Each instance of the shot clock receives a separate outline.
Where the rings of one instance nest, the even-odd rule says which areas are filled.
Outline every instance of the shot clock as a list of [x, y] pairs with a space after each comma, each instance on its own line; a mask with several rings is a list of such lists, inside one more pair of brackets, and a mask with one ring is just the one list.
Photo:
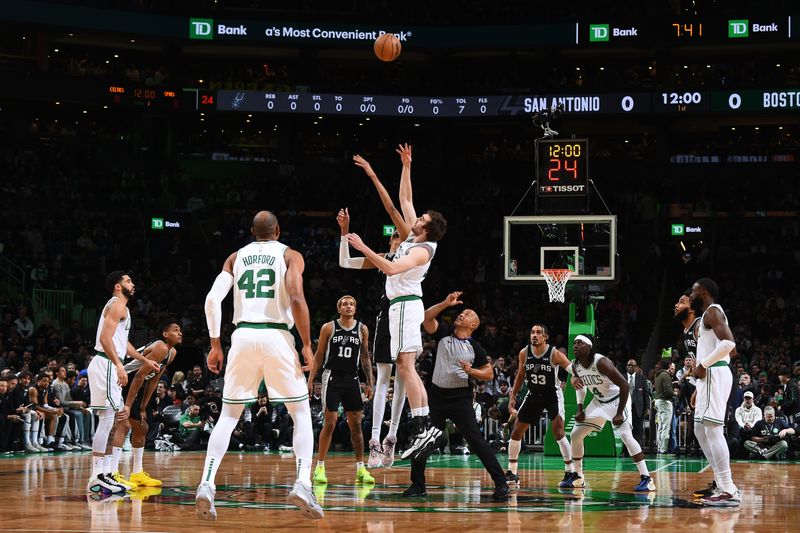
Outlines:
[[536, 174], [537, 184], [537, 193], [539, 197], [564, 196], [586, 196], [588, 187], [588, 139], [569, 139], [567, 140], [540, 140], [536, 142], [537, 158]]

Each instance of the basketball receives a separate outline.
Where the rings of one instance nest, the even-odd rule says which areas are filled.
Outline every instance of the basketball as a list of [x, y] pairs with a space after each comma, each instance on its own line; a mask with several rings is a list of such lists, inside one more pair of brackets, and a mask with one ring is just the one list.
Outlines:
[[374, 51], [376, 55], [381, 61], [388, 62], [394, 61], [401, 54], [401, 44], [399, 39], [392, 33], [385, 33], [376, 39], [374, 45]]

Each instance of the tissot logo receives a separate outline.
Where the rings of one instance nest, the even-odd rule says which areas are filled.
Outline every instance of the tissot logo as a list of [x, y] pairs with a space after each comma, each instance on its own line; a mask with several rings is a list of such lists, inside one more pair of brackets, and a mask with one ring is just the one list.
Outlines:
[[213, 35], [212, 29], [214, 23], [213, 19], [197, 18], [190, 18], [189, 31], [189, 39], [196, 39], [213, 40]]

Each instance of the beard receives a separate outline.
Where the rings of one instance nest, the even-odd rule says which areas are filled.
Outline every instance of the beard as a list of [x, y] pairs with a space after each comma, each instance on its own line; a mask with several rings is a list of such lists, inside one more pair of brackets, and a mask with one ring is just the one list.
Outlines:
[[122, 287], [122, 293], [128, 300], [132, 299], [133, 296], [135, 292], [135, 289], [133, 290], [128, 289], [124, 287]]
[[689, 308], [684, 308], [678, 312], [674, 314], [674, 319], [680, 322], [682, 322], [687, 319], [689, 314], [690, 310]]

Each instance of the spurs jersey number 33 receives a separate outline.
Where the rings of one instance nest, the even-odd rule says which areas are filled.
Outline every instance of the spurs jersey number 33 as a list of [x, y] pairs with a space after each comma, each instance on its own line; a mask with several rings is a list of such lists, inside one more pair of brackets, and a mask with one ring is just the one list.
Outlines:
[[233, 267], [234, 285], [234, 314], [233, 321], [236, 325], [241, 322], [258, 323], [282, 323], [291, 328], [294, 323], [289, 302], [289, 297], [285, 284], [286, 265], [284, 253], [288, 247], [277, 241], [254, 241], [238, 251]]

